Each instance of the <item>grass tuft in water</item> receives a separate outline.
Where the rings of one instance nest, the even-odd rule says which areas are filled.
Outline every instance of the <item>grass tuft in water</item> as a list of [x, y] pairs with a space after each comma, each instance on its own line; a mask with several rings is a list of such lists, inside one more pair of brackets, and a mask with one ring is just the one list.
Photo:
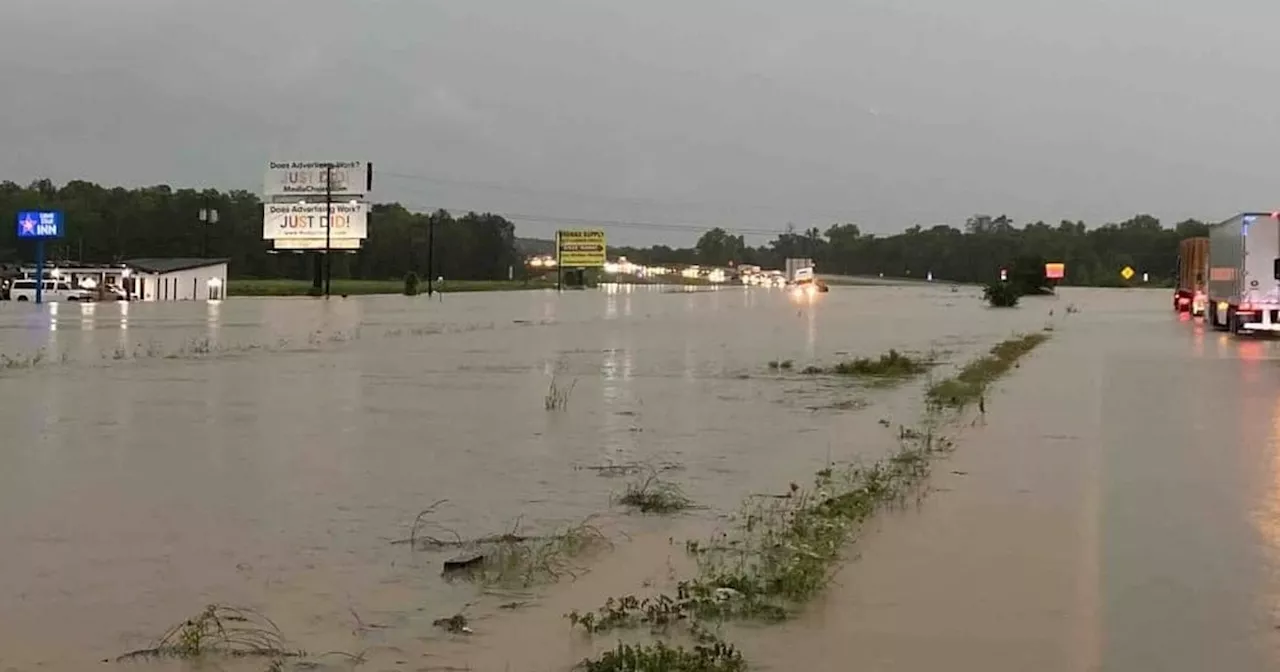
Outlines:
[[194, 659], [208, 656], [285, 658], [303, 655], [301, 651], [291, 651], [285, 647], [283, 638], [274, 622], [253, 610], [214, 604], [208, 606], [196, 616], [172, 627], [151, 647], [127, 653], [116, 659], [122, 661], [150, 658], [167, 658]]
[[891, 348], [889, 351], [875, 358], [861, 357], [840, 362], [830, 367], [808, 366], [801, 372], [809, 375], [828, 375], [870, 378], [882, 380], [900, 380], [923, 374], [935, 365], [935, 361], [912, 357]]
[[548, 389], [545, 395], [544, 402], [546, 410], [550, 411], [555, 410], [566, 410], [568, 406], [571, 395], [577, 383], [577, 378], [570, 382], [567, 386], [562, 384], [553, 376], [549, 383]]
[[992, 348], [989, 354], [969, 362], [953, 377], [933, 383], [926, 392], [926, 401], [932, 408], [963, 408], [975, 402], [981, 402], [988, 386], [997, 379], [1018, 365], [1018, 360], [1049, 339], [1049, 334], [1043, 332], [1022, 335], [1003, 341]]
[[791, 370], [794, 366], [794, 360], [772, 360], [768, 362], [768, 368], [771, 370]]
[[[417, 515], [411, 529], [410, 537], [395, 543], [407, 543], [417, 550], [455, 550], [468, 560], [456, 569], [446, 569], [446, 576], [475, 582], [487, 586], [510, 588], [523, 588], [555, 582], [566, 576], [577, 577], [579, 570], [575, 561], [582, 556], [613, 547], [612, 543], [605, 533], [592, 524], [591, 518], [546, 535], [526, 535], [521, 532], [519, 520], [505, 533], [465, 539], [454, 531], [431, 523], [430, 516], [448, 500], [439, 500]], [[443, 539], [425, 534], [432, 529], [444, 530], [452, 539]]]
[[677, 484], [660, 479], [655, 469], [642, 480], [628, 484], [623, 494], [616, 499], [618, 503], [638, 510], [643, 513], [671, 514], [693, 508], [694, 504], [683, 492]]
[[487, 586], [524, 588], [556, 582], [565, 577], [576, 578], [582, 570], [576, 561], [585, 555], [612, 548], [612, 543], [604, 533], [586, 520], [549, 535], [523, 538], [491, 544], [485, 552], [485, 558], [481, 568], [474, 578]]

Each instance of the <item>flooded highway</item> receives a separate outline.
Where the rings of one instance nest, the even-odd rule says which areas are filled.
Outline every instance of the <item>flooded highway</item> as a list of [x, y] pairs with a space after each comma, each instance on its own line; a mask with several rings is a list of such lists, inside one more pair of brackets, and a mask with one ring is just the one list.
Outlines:
[[[923, 503], [875, 518], [825, 596], [794, 621], [766, 628], [732, 629], [755, 667], [780, 670], [1132, 670], [1280, 670], [1280, 342], [1231, 338], [1176, 319], [1166, 291], [1062, 289], [1059, 297], [1025, 299], [1017, 310], [988, 310], [977, 288], [836, 287], [828, 294], [798, 299], [778, 290], [727, 288], [711, 291], [610, 287], [595, 291], [333, 299], [239, 299], [218, 303], [0, 305], [0, 549], [0, 670], [77, 670], [143, 647], [211, 602], [247, 606], [271, 617], [292, 645], [313, 652], [346, 652], [319, 660], [325, 668], [562, 670], [586, 655], [562, 616], [683, 571], [683, 539], [701, 536], [752, 493], [778, 492], [834, 460], [879, 459], [896, 446], [886, 428], [919, 420], [924, 379], [881, 388], [797, 373], [805, 366], [896, 349], [960, 365], [1018, 331], [1053, 335], [991, 392], [985, 417], [959, 423], [956, 454], [938, 464]], [[589, 518], [613, 546], [583, 561], [576, 580], [487, 592], [439, 576], [450, 550], [397, 543], [416, 533], [415, 518], [431, 506], [431, 535], [546, 534]], [[628, 478], [609, 476], [618, 465], [657, 465], [699, 508], [675, 517], [629, 515], [613, 502]], [[471, 615], [473, 635], [450, 635], [433, 624], [462, 610]], [[127, 668], [184, 669], [178, 660], [137, 660]], [[261, 670], [262, 661], [230, 661], [223, 669]]]

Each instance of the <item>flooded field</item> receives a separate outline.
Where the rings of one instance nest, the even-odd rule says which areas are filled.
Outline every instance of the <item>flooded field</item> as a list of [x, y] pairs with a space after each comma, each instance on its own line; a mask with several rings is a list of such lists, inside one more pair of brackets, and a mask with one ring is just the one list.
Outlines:
[[[801, 619], [753, 637], [747, 654], [772, 669], [930, 669], [919, 649], [935, 645], [976, 669], [1029, 669], [1013, 662], [1049, 661], [1042, 669], [1200, 669], [1211, 651], [1231, 669], [1275, 669], [1280, 575], [1280, 505], [1276, 485], [1280, 343], [1231, 340], [1176, 321], [1166, 292], [1071, 290], [1006, 311], [985, 309], [974, 287], [838, 287], [809, 301], [771, 290], [674, 291], [655, 287], [412, 298], [238, 299], [217, 304], [0, 305], [0, 549], [0, 669], [77, 670], [143, 647], [209, 603], [241, 605], [270, 616], [289, 640], [325, 668], [559, 670], [582, 657], [562, 615], [679, 571], [685, 537], [702, 535], [752, 493], [780, 492], [834, 460], [877, 460], [895, 448], [895, 427], [919, 420], [924, 375], [898, 386], [872, 386], [800, 369], [895, 350], [959, 365], [1015, 332], [1053, 331], [1053, 338], [989, 398], [989, 423], [963, 429], [956, 457], [937, 475], [944, 488], [915, 510], [884, 516], [827, 598]], [[480, 590], [473, 583], [444, 581], [439, 568], [458, 550], [401, 543], [411, 536], [542, 535], [586, 521], [612, 546], [555, 570], [557, 581]], [[656, 469], [699, 507], [675, 517], [630, 515], [616, 501], [639, 467]], [[467, 612], [474, 635], [450, 635], [433, 622]], [[993, 631], [983, 630], [957, 599], [987, 606]], [[1011, 635], [1028, 655], [990, 665]], [[832, 658], [791, 661], [792, 640]], [[120, 667], [183, 670], [179, 662], [136, 660]], [[1009, 549], [979, 562], [972, 554], [993, 544]], [[261, 670], [262, 661], [231, 661], [224, 669]], [[1054, 617], [1016, 619], [1030, 604]], [[923, 615], [958, 614], [948, 627]], [[951, 581], [920, 581], [906, 567]], [[1017, 552], [1033, 542], [1042, 555]]]

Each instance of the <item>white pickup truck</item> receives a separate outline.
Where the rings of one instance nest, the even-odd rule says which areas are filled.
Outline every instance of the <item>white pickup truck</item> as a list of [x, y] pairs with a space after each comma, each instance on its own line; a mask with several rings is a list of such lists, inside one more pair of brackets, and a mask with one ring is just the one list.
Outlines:
[[[94, 293], [90, 290], [73, 287], [69, 282], [62, 280], [45, 279], [41, 300], [50, 302], [71, 301], [94, 301]], [[21, 278], [13, 281], [9, 291], [10, 300], [22, 302], [29, 301], [34, 302], [36, 298], [36, 280], [32, 278]]]

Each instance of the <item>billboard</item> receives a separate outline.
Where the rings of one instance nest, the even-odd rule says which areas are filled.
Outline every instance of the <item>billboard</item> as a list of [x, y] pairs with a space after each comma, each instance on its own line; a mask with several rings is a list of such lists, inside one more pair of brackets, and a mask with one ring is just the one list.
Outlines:
[[[321, 236], [320, 238], [282, 238], [273, 240], [273, 246], [275, 250], [289, 250], [322, 251], [326, 249], [326, 240]], [[329, 242], [329, 249], [342, 251], [347, 250], [357, 250], [361, 248], [362, 240], [346, 238], [344, 239], [334, 239]]]
[[1063, 279], [1065, 276], [1065, 263], [1045, 263], [1045, 277], [1048, 279]]
[[298, 197], [326, 195], [326, 165], [332, 165], [332, 195], [344, 197], [362, 197], [367, 194], [372, 175], [372, 165], [365, 161], [345, 161], [325, 162], [321, 161], [277, 162], [273, 161], [268, 164], [265, 175], [263, 196], [268, 197], [292, 196]]
[[65, 234], [63, 215], [60, 211], [22, 211], [17, 214], [17, 238], [22, 239], [38, 239], [61, 238]]
[[557, 231], [557, 255], [560, 266], [581, 268], [590, 267], [604, 267], [606, 260], [606, 244], [604, 231], [600, 229], [574, 229]]
[[[319, 241], [322, 250], [326, 236], [326, 205], [322, 203], [268, 203], [264, 206], [264, 224], [263, 237], [267, 240], [296, 239], [314, 239]], [[333, 230], [329, 237], [332, 241], [347, 240], [364, 240], [368, 234], [368, 205], [362, 202], [352, 203], [332, 203]]]

